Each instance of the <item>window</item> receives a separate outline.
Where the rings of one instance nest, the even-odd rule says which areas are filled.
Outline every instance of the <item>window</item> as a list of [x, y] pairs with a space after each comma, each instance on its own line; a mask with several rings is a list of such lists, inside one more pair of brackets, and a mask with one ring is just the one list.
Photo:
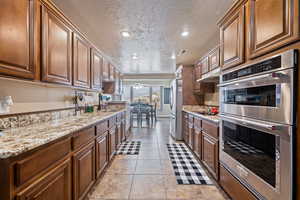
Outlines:
[[133, 96], [132, 101], [133, 103], [138, 102], [146, 103], [150, 104], [151, 103], [150, 96], [150, 87], [141, 85], [141, 86], [138, 87], [134, 86], [133, 87]]
[[157, 107], [157, 110], [161, 110], [161, 88], [163, 87], [159, 86], [153, 86], [152, 89], [152, 102], [153, 106], [155, 103]]

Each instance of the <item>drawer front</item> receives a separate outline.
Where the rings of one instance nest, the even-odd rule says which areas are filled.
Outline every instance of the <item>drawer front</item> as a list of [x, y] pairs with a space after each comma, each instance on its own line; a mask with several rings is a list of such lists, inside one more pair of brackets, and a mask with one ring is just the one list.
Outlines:
[[219, 125], [216, 125], [210, 122], [203, 120], [202, 123], [202, 130], [209, 135], [218, 140], [219, 139], [218, 126]]
[[72, 146], [74, 150], [77, 149], [83, 145], [87, 143], [93, 139], [95, 138], [95, 128], [93, 127], [89, 127], [91, 128], [88, 128], [74, 134], [72, 140]]
[[195, 117], [194, 120], [194, 127], [201, 130], [202, 125], [201, 127], [201, 121], [203, 121], [199, 118]]
[[[16, 194], [16, 200], [40, 200], [38, 199], [47, 200], [54, 200], [52, 199], [61, 200], [71, 200], [72, 198], [71, 185], [72, 184], [71, 179], [71, 164], [70, 159], [68, 159], [54, 169], [52, 170], [44, 176], [40, 178], [35, 182], [28, 187], [21, 191]], [[53, 194], [55, 194], [55, 198], [54, 196]]]
[[103, 135], [108, 129], [108, 120], [106, 120], [104, 121], [99, 123], [96, 127], [96, 132], [97, 136]]
[[229, 195], [233, 200], [243, 199], [246, 200], [256, 200], [256, 199], [252, 193], [245, 188], [234, 176], [232, 176], [230, 172], [228, 172], [221, 164], [220, 169], [220, 183], [223, 188]]
[[71, 139], [69, 138], [51, 145], [42, 150], [40, 150], [27, 158], [23, 160], [16, 163], [15, 166], [16, 174], [15, 183], [18, 187], [19, 186], [25, 183], [32, 178], [42, 172], [56, 163], [56, 162], [65, 157], [70, 153], [71, 149]]
[[109, 121], [109, 126], [110, 128], [114, 126], [116, 123], [116, 116], [114, 116], [110, 118]]

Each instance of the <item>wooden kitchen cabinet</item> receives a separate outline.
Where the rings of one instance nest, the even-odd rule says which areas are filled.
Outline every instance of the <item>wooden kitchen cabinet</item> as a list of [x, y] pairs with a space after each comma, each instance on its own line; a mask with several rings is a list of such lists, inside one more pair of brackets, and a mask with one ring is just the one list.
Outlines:
[[72, 83], [72, 30], [68, 24], [62, 19], [57, 16], [55, 12], [48, 8], [43, 5], [42, 8], [42, 80], [47, 82], [64, 84], [69, 85], [73, 84]]
[[110, 71], [109, 66], [110, 68], [108, 61], [107, 60], [103, 58], [103, 62], [102, 73], [103, 81], [109, 81], [109, 77], [110, 79], [109, 74], [109, 69]]
[[220, 180], [219, 182], [220, 184], [223, 188], [230, 196], [233, 200], [240, 200], [238, 199], [245, 200], [257, 200], [257, 199], [250, 191], [246, 189], [246, 187], [241, 184], [226, 168], [221, 165], [220, 168]]
[[114, 154], [116, 151], [116, 141], [117, 143], [116, 138], [117, 140], [116, 135], [116, 128], [114, 125], [111, 129], [110, 127], [109, 134], [109, 160], [111, 160], [113, 158]]
[[109, 65], [109, 79], [110, 81], [114, 81], [115, 79], [115, 68], [110, 62]]
[[225, 69], [236, 66], [244, 62], [244, 43], [245, 37], [244, 28], [245, 18], [244, 5], [238, 6], [231, 12], [227, 13], [225, 17], [219, 22], [220, 30], [220, 61], [222, 69]]
[[73, 60], [73, 85], [77, 87], [88, 88], [90, 88], [90, 80], [91, 74], [90, 57], [91, 59], [90, 52], [90, 43], [79, 34], [74, 32], [73, 37], [73, 53], [74, 51]]
[[108, 149], [109, 136], [108, 131], [107, 131], [97, 138], [96, 139], [96, 176], [98, 177], [100, 176], [107, 165], [109, 160]]
[[94, 89], [98, 90], [102, 88], [102, 70], [103, 60], [101, 55], [96, 49], [92, 48], [91, 53], [91, 88]]
[[95, 181], [95, 142], [93, 141], [87, 145], [86, 144], [83, 148], [73, 155], [73, 182], [74, 180], [73, 187], [74, 199], [76, 200], [80, 200], [84, 199], [86, 195]]
[[52, 170], [44, 176], [42, 177], [36, 182], [20, 192], [19, 191], [16, 195], [16, 200], [54, 200], [52, 199], [59, 200], [71, 200], [72, 198], [71, 187], [71, 164], [70, 159], [68, 159]]
[[37, 71], [36, 66], [34, 63], [34, 23], [35, 19], [34, 16], [34, 12], [36, 1], [32, 0], [21, 0], [17, 1], [7, 0], [2, 0], [0, 8], [0, 74], [10, 76], [23, 78], [30, 79], [34, 79], [36, 71]]
[[202, 155], [202, 135], [201, 128], [195, 127], [194, 130], [194, 151], [198, 158], [201, 159]]
[[218, 149], [218, 140], [217, 140], [204, 132], [202, 132], [202, 159], [203, 163], [204, 163], [215, 178], [218, 179], [219, 169]]
[[220, 65], [220, 49], [218, 45], [217, 47], [213, 49], [213, 50], [209, 52], [208, 58], [209, 66], [209, 70], [211, 71], [219, 67]]
[[188, 145], [193, 151], [194, 147], [194, 117], [191, 115], [189, 115], [188, 120], [188, 135], [189, 135]]
[[201, 69], [202, 63], [200, 62], [195, 66], [194, 71], [193, 86], [194, 93], [199, 93], [201, 89], [200, 83], [196, 81], [201, 78]]
[[272, 51], [299, 39], [299, 0], [267, 0], [269, 1], [261, 0], [250, 0], [250, 9], [246, 10], [249, 12], [250, 20], [249, 28], [250, 30], [250, 36], [249, 40], [250, 47], [249, 49], [250, 57], [253, 58]]
[[201, 74], [205, 74], [205, 73], [209, 72], [210, 68], [209, 70], [209, 60], [208, 56], [206, 56], [202, 58], [201, 63]]
[[183, 133], [183, 139], [186, 144], [188, 144], [189, 140], [189, 131], [188, 124], [189, 126], [188, 119], [188, 114], [185, 112], [183, 112], [183, 127], [182, 125]]

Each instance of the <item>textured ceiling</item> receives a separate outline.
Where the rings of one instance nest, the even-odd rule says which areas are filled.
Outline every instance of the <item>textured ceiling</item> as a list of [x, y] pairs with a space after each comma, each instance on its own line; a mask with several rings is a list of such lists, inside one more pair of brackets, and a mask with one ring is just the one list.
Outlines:
[[[88, 37], [106, 55], [111, 57], [112, 61], [118, 65], [123, 73], [170, 73], [174, 72], [176, 64], [191, 64], [204, 53], [217, 44], [219, 37], [218, 29], [216, 23], [218, 19], [222, 16], [234, 0], [53, 0], [64, 12]], [[177, 54], [184, 49], [188, 51], [184, 55], [178, 56], [175, 61], [170, 58], [173, 53]], [[125, 30], [131, 32], [131, 38], [122, 38], [120, 32]], [[180, 34], [183, 30], [188, 30], [191, 34], [186, 38], [182, 38]], [[137, 61], [132, 59], [134, 52], [138, 57]]]

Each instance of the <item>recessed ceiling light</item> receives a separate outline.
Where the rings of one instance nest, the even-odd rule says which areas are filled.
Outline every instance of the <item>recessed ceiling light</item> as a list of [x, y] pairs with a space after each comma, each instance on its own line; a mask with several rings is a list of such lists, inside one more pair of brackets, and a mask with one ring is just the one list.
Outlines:
[[137, 60], [138, 58], [137, 54], [135, 52], [132, 56], [133, 61], [134, 60]]
[[189, 32], [187, 31], [183, 31], [181, 34], [182, 37], [187, 37], [189, 34]]
[[127, 31], [122, 31], [121, 34], [124, 38], [126, 38], [130, 37], [130, 33]]
[[174, 59], [172, 60], [176, 59], [176, 57], [174, 53], [171, 57], [171, 59]]

